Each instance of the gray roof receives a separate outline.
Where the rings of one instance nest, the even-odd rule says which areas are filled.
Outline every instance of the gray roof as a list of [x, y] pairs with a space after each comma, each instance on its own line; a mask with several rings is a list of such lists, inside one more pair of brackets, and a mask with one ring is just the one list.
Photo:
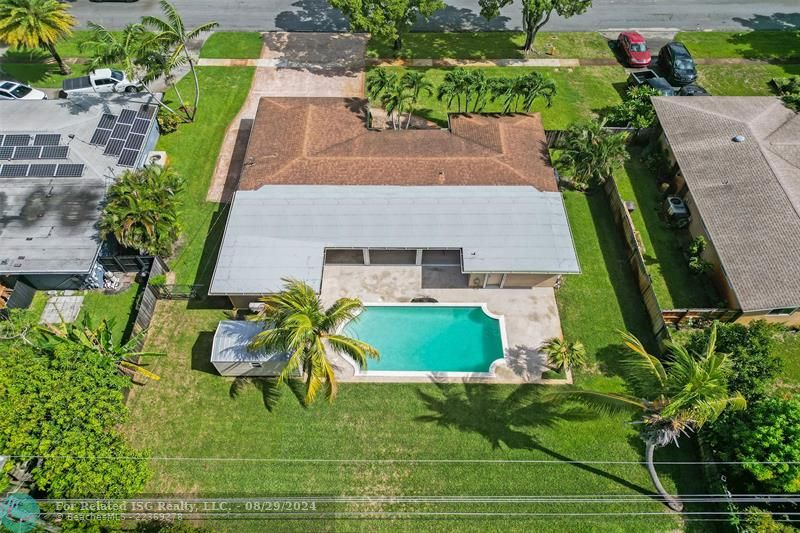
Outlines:
[[[771, 97], [654, 97], [653, 101], [662, 126], [728, 279], [743, 311], [751, 311], [800, 306], [800, 173], [800, 116], [783, 106], [779, 99]], [[736, 135], [744, 135], [744, 142], [732, 142]]]
[[123, 109], [137, 110], [142, 104], [151, 102], [151, 96], [133, 95], [83, 95], [57, 100], [21, 100], [0, 102], [0, 135], [19, 134], [61, 134], [60, 144], [69, 146], [67, 160], [24, 160], [0, 161], [0, 164], [52, 163], [85, 164], [83, 175], [77, 178], [0, 177], [0, 274], [39, 274], [52, 273], [77, 274], [90, 272], [97, 256], [100, 244], [97, 226], [106, 189], [114, 175], [124, 169], [116, 165], [116, 157], [103, 155], [104, 148], [89, 143], [103, 113], [119, 114]]
[[268, 185], [252, 191], [237, 191], [230, 212], [209, 294], [256, 294], [276, 292], [282, 287], [281, 278], [290, 277], [305, 281], [320, 290], [325, 248], [383, 248], [462, 249], [463, 272], [578, 273], [579, 267], [561, 195], [556, 192], [541, 192], [529, 186], [386, 186]]
[[262, 325], [256, 322], [237, 320], [224, 320], [219, 322], [212, 344], [211, 362], [263, 362], [267, 361], [284, 362], [288, 359], [287, 354], [267, 354], [262, 351], [250, 351], [248, 346], [253, 337], [262, 330]]

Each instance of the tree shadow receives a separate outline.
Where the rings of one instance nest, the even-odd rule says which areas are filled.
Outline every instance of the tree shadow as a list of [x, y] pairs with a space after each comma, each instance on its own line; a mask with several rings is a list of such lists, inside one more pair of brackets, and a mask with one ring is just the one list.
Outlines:
[[277, 377], [245, 376], [239, 376], [234, 379], [230, 386], [229, 395], [231, 399], [237, 399], [247, 387], [254, 387], [261, 395], [263, 404], [266, 410], [271, 413], [275, 410], [283, 395], [283, 391], [288, 388], [297, 401], [300, 406], [305, 409], [309, 407], [305, 402], [305, 393], [302, 381], [295, 379], [288, 380], [285, 384], [281, 384]]
[[[800, 34], [797, 30], [797, 25], [780, 33], [771, 32], [761, 33], [756, 31], [735, 33], [729, 38], [728, 42], [743, 47], [742, 56], [747, 59], [760, 60], [776, 64], [787, 63], [796, 63], [800, 55]], [[796, 15], [800, 22], [800, 14]]]
[[499, 16], [489, 21], [471, 9], [446, 5], [443, 9], [438, 10], [426, 21], [420, 17], [414, 25], [414, 31], [454, 32], [465, 31], [505, 31], [515, 28], [509, 28], [508, 24], [511, 19], [505, 16]]
[[199, 286], [198, 293], [203, 297], [190, 300], [187, 305], [187, 309], [230, 309], [231, 305], [228, 298], [207, 296], [217, 259], [227, 219], [229, 208], [228, 204], [219, 204], [219, 208], [212, 216], [210, 228], [205, 237], [203, 249], [195, 274], [194, 283]]
[[795, 30], [800, 29], [800, 11], [793, 13], [774, 13], [771, 15], [760, 15], [756, 14], [749, 18], [734, 17], [733, 21], [747, 28], [754, 30]]
[[340, 11], [330, 6], [328, 0], [300, 0], [290, 5], [298, 9], [278, 13], [275, 19], [275, 26], [280, 29], [286, 31], [346, 31], [349, 26], [347, 19]]
[[521, 385], [508, 394], [508, 389], [485, 384], [465, 383], [435, 383], [437, 389], [435, 395], [419, 388], [416, 393], [431, 413], [417, 418], [421, 422], [436, 424], [442, 427], [480, 435], [495, 449], [504, 448], [539, 451], [550, 457], [590, 474], [600, 476], [635, 492], [653, 497], [652, 491], [593, 465], [577, 462], [573, 459], [543, 445], [532, 431], [551, 428], [564, 421], [586, 421], [596, 419], [597, 413], [575, 402], [558, 401], [544, 394], [545, 387], [533, 385]]

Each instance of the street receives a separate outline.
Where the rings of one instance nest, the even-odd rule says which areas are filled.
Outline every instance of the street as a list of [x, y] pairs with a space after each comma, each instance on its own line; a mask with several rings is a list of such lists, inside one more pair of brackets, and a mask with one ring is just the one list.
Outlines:
[[[729, 30], [746, 29], [783, 29], [800, 27], [800, 2], [795, 0], [595, 0], [593, 8], [586, 14], [567, 20], [555, 18], [546, 26], [547, 30], [589, 31], [620, 28], [659, 29], [671, 28], [688, 30], [707, 29]], [[222, 30], [242, 30], [331, 31], [347, 29], [347, 23], [340, 13], [331, 9], [325, 0], [172, 0], [188, 25], [194, 25], [213, 20], [219, 22]], [[433, 16], [429, 22], [419, 25], [417, 29], [446, 30], [493, 30], [516, 29], [520, 26], [520, 0], [504, 9], [500, 18], [488, 22], [480, 16], [477, 0], [451, 0], [447, 7]], [[119, 28], [136, 21], [143, 15], [155, 15], [159, 13], [158, 0], [139, 0], [135, 3], [93, 3], [88, 0], [72, 0], [73, 12], [83, 26], [90, 20], [110, 27]]]

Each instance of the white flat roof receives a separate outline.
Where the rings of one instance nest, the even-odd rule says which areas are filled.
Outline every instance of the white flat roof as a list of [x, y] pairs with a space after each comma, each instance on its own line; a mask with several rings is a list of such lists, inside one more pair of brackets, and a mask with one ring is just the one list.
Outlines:
[[254, 336], [263, 330], [262, 324], [257, 322], [237, 320], [224, 320], [219, 322], [212, 344], [211, 362], [229, 363], [234, 362], [260, 362], [273, 361], [284, 362], [289, 359], [286, 354], [268, 354], [262, 351], [252, 351], [247, 347]]
[[280, 290], [286, 277], [300, 279], [320, 290], [325, 248], [363, 248], [462, 249], [463, 272], [542, 273], [579, 273], [579, 267], [561, 193], [539, 191], [529, 186], [383, 186], [269, 185], [254, 191], [237, 191], [230, 211], [209, 294], [223, 295], [272, 293]]

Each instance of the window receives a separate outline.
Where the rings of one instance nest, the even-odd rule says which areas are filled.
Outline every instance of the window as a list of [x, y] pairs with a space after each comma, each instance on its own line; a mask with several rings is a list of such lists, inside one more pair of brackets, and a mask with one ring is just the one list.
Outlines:
[[95, 81], [95, 86], [100, 86], [112, 84], [117, 83], [112, 79], [99, 79]]
[[124, 76], [122, 72], [118, 70], [112, 70], [111, 73], [112, 78], [117, 81], [122, 81]]
[[13, 98], [10, 93], [0, 90], [0, 98], [9, 99], [13, 99]]
[[20, 85], [10, 91], [13, 96], [17, 98], [23, 98], [33, 90], [31, 88], [23, 85]]
[[251, 367], [254, 368], [260, 368], [262, 367], [262, 363], [260, 362], [250, 362]]
[[790, 315], [795, 312], [798, 308], [794, 307], [789, 307], [791, 308], [782, 308], [770, 310], [768, 313], [770, 315]]
[[630, 49], [631, 47], [631, 51], [636, 52], [646, 52], [647, 50], [645, 44], [641, 43], [632, 43]]

